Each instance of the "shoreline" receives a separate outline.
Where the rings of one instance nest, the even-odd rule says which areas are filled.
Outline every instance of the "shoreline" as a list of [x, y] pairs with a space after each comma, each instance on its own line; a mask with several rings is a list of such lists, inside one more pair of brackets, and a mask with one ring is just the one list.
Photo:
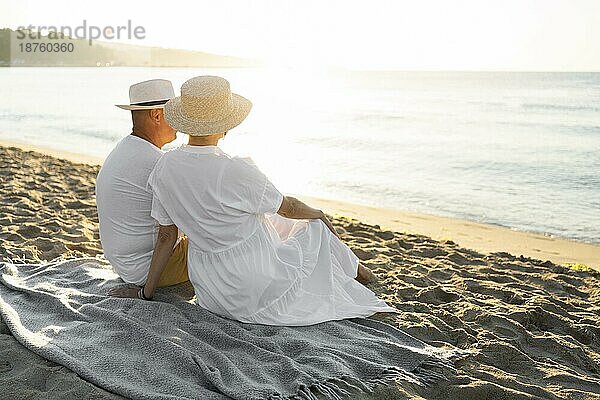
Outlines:
[[9, 141], [4, 139], [0, 139], [0, 147], [15, 147], [27, 151], [34, 151], [43, 154], [77, 163], [92, 165], [102, 165], [103, 159], [74, 152], [69, 152], [61, 150], [53, 149], [49, 147], [34, 145], [28, 143], [16, 141]]
[[[600, 245], [591, 244], [567, 239], [551, 237], [536, 233], [514, 230], [505, 227], [459, 219], [406, 211], [390, 208], [377, 207], [297, 194], [290, 194], [334, 216], [343, 216], [356, 219], [366, 223], [380, 225], [382, 229], [424, 235], [436, 240], [450, 240], [462, 247], [469, 248], [483, 253], [504, 252], [517, 256], [522, 255], [526, 257], [543, 260], [549, 260], [557, 264], [582, 264], [600, 271]], [[103, 160], [99, 158], [15, 141], [0, 140], [0, 146], [15, 147], [28, 151], [33, 151], [77, 163], [92, 165], [101, 165]]]
[[460, 219], [406, 211], [394, 209], [361, 205], [334, 200], [300, 195], [294, 195], [300, 199], [333, 215], [351, 217], [359, 220], [364, 223], [380, 225], [382, 229], [388, 229], [394, 231], [424, 235], [436, 240], [451, 240], [460, 246], [484, 253], [505, 252], [517, 256], [522, 255], [526, 257], [543, 260], [549, 260], [557, 264], [582, 264], [600, 271], [600, 245], [591, 244], [567, 239], [551, 237], [536, 233], [514, 230], [506, 227], [469, 221]]

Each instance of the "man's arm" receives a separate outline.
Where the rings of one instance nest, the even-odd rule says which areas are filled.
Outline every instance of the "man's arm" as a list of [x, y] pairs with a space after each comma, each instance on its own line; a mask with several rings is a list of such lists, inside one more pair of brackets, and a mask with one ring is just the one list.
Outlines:
[[322, 211], [311, 207], [307, 205], [298, 199], [290, 196], [285, 196], [277, 213], [282, 216], [292, 219], [321, 219], [329, 229], [336, 237], [341, 238], [331, 223]]
[[[173, 248], [176, 242], [178, 235], [178, 228], [174, 225], [159, 225], [158, 235], [152, 257], [151, 263], [146, 282], [144, 286], [144, 296], [147, 298], [152, 298], [155, 290], [160, 279], [161, 274], [173, 252]], [[109, 295], [119, 297], [137, 297], [140, 287], [132, 288], [116, 288], [111, 290]]]

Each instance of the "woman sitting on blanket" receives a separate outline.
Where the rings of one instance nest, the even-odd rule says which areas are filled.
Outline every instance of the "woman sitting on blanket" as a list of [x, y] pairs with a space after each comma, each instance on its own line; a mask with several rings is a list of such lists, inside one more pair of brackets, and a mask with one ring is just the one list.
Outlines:
[[358, 262], [358, 258], [340, 239], [333, 226], [321, 210], [313, 209], [295, 198], [283, 195], [249, 158], [232, 157], [218, 147], [218, 141], [246, 118], [252, 106], [250, 101], [230, 91], [229, 81], [213, 76], [200, 76], [183, 83], [180, 95], [165, 104], [165, 119], [172, 128], [189, 135], [188, 144], [167, 152], [156, 164], [147, 183], [153, 193], [152, 216], [159, 222], [159, 232], [147, 280], [137, 295], [145, 299], [152, 298], [162, 271], [169, 257], [180, 230], [188, 236], [188, 273], [195, 290], [198, 305], [221, 316], [243, 322], [287, 326], [308, 325], [331, 320], [368, 316], [378, 312], [398, 312], [361, 284], [375, 279], [374, 274]]

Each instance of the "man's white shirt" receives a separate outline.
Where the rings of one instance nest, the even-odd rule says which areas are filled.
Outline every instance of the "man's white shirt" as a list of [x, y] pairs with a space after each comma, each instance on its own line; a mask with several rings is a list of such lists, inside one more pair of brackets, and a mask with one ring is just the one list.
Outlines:
[[136, 136], [128, 135], [119, 142], [106, 159], [98, 175], [96, 185], [96, 196], [101, 242], [106, 258], [125, 282], [141, 285], [145, 284], [158, 231], [158, 222], [151, 216], [152, 202], [152, 193], [147, 186], [148, 178], [156, 163], [164, 152], [149, 142]]

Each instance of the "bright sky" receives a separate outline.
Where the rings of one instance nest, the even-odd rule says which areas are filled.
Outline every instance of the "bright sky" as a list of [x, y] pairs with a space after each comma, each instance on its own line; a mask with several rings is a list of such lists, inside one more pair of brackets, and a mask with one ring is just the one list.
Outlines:
[[85, 18], [89, 24], [100, 26], [126, 24], [128, 19], [146, 29], [146, 39], [135, 43], [197, 50], [223, 54], [265, 59], [271, 64], [308, 66], [333, 65], [356, 69], [449, 70], [600, 70], [600, 1], [596, 0], [362, 0], [320, 0], [268, 0], [246, 1], [241, 0], [187, 1], [180, 0], [144, 1], [106, 0], [102, 1], [68, 1], [0, 0], [0, 26], [16, 27], [22, 25], [66, 25], [77, 27]]

